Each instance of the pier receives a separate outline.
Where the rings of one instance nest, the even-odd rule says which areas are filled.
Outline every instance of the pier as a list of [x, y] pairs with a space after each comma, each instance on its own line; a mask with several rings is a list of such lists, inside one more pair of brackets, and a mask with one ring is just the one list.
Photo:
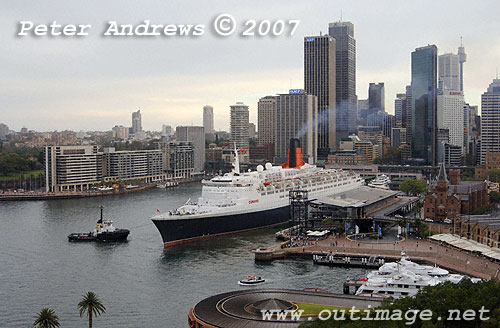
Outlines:
[[[407, 239], [403, 241], [390, 243], [384, 242], [367, 242], [350, 240], [344, 237], [329, 237], [322, 240], [313, 241], [312, 245], [287, 248], [283, 248], [279, 245], [268, 248], [261, 248], [254, 251], [256, 261], [271, 261], [277, 259], [296, 258], [312, 260], [316, 257], [318, 264], [365, 267], [369, 268], [373, 265], [374, 270], [379, 263], [361, 262], [361, 259], [374, 258], [393, 263], [401, 258], [401, 250], [403, 249], [413, 262], [436, 265], [450, 271], [470, 276], [488, 280], [493, 277], [498, 279], [498, 271], [500, 267], [500, 262], [496, 262], [475, 254], [448, 247], [437, 242], [426, 240]], [[349, 261], [342, 260], [347, 257], [351, 260]]]

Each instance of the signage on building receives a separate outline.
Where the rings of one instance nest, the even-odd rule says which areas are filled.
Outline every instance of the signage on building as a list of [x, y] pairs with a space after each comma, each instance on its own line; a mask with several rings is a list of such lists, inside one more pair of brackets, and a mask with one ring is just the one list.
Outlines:
[[290, 89], [289, 92], [289, 94], [299, 94], [303, 92], [303, 90], [301, 89]]
[[306, 42], [312, 42], [316, 39], [312, 37], [310, 38], [306, 38]]

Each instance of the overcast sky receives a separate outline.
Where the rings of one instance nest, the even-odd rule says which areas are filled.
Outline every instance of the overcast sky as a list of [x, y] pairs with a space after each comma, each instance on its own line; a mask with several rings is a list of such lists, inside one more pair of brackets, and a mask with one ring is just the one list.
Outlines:
[[[500, 63], [500, 23], [498, 19], [500, 4], [499, 0], [469, 1], [383, 1], [289, 1], [189, 1], [185, 0], [129, 1], [28, 1], [18, 0], [0, 2], [0, 121], [17, 131], [23, 126], [40, 131], [65, 130], [110, 130], [115, 124], [131, 126], [131, 112], [141, 108], [144, 130], [161, 130], [161, 125], [202, 124], [202, 108], [206, 103], [215, 107], [215, 129], [229, 130], [229, 106], [240, 100], [250, 106], [250, 121], [257, 122], [257, 100], [263, 96], [286, 92], [291, 88], [303, 88], [303, 36], [328, 32], [328, 23], [342, 19], [354, 23], [357, 46], [357, 94], [360, 99], [367, 98], [368, 82], [385, 82], [386, 110], [393, 114], [395, 93], [402, 92], [410, 80], [410, 53], [417, 47], [436, 43], [440, 54], [457, 51], [462, 36], [468, 59], [464, 67], [465, 101], [480, 106], [480, 96], [491, 82]], [[229, 13], [239, 22], [238, 31], [242, 31], [241, 23], [248, 19], [299, 19], [300, 24], [294, 36], [247, 38], [235, 35], [226, 38], [216, 37], [210, 32], [213, 19], [221, 13]], [[147, 19], [156, 24], [206, 24], [206, 33], [201, 37], [107, 38], [102, 37], [107, 20], [115, 20], [123, 24], [137, 24]], [[19, 21], [30, 20], [36, 23], [91, 24], [88, 36], [79, 38], [69, 37], [17, 37]]]

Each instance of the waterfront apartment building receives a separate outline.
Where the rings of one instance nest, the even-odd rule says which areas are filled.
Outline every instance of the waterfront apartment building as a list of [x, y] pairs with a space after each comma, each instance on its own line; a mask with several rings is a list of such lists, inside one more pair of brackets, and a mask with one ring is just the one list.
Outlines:
[[412, 114], [411, 138], [412, 160], [417, 163], [431, 165], [437, 165], [437, 51], [437, 47], [433, 45], [417, 48], [411, 55], [411, 89], [412, 95], [411, 104]]
[[205, 162], [205, 132], [203, 126], [178, 126], [176, 129], [176, 140], [179, 142], [192, 142], [194, 149], [194, 169], [196, 173], [204, 172]]
[[336, 41], [333, 36], [323, 35], [318, 36], [309, 36], [304, 38], [304, 80], [305, 92], [309, 95], [317, 95], [318, 111], [317, 130], [318, 147], [327, 151], [322, 150], [317, 153], [328, 153], [329, 149], [335, 149], [336, 145], [336, 80]]
[[235, 104], [230, 106], [230, 134], [231, 148], [233, 148], [236, 144], [236, 148], [241, 150], [239, 153], [241, 162], [246, 163], [249, 161], [249, 107], [240, 101]]
[[335, 87], [336, 93], [335, 99], [336, 105], [336, 145], [338, 145], [342, 139], [347, 137], [352, 134], [356, 133], [358, 110], [357, 106], [356, 83], [356, 41], [354, 37], [354, 25], [350, 22], [340, 22], [334, 22], [329, 24], [329, 35], [335, 38], [336, 59], [335, 62], [336, 71], [335, 75], [336, 83]]
[[95, 146], [49, 146], [44, 148], [45, 178], [46, 192], [80, 191], [89, 190], [93, 184], [100, 182], [102, 179], [103, 154], [98, 152], [98, 148]]
[[288, 158], [288, 150], [291, 138], [295, 138], [299, 139], [303, 154], [303, 158], [306, 163], [315, 163], [317, 159], [318, 137], [316, 122], [318, 114], [318, 98], [314, 95], [307, 95], [304, 90], [296, 89], [292, 89], [289, 94], [280, 94], [277, 98], [277, 105], [275, 131], [275, 163], [280, 164], [287, 162]]
[[166, 154], [160, 150], [146, 150], [124, 151], [117, 151], [113, 148], [104, 148], [103, 165], [103, 176], [105, 181], [122, 180], [130, 180], [137, 179], [146, 180], [147, 182], [160, 181], [165, 179], [165, 173], [168, 167]]
[[189, 178], [193, 175], [194, 171], [194, 147], [193, 143], [189, 142], [169, 142], [160, 147], [166, 150], [166, 154], [168, 159], [168, 165], [167, 172], [170, 177], [176, 179], [184, 179]]
[[260, 98], [257, 105], [258, 109], [258, 145], [261, 146], [268, 144], [275, 144], [275, 128], [276, 110], [277, 96], [265, 96], [267, 97]]
[[500, 79], [497, 78], [490, 84], [486, 92], [482, 94], [481, 99], [481, 164], [485, 163], [485, 157], [487, 152], [497, 153], [500, 152]]
[[132, 133], [135, 134], [141, 132], [142, 132], [142, 118], [141, 114], [140, 109], [135, 112], [132, 113]]

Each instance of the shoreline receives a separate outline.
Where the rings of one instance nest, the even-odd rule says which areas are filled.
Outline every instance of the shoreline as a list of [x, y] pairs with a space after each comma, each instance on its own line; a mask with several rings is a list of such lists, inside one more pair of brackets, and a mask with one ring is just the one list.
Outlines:
[[[111, 191], [94, 191], [78, 192], [56, 193], [16, 193], [0, 194], [0, 201], [29, 201], [50, 200], [73, 199], [93, 197], [100, 197], [133, 193], [155, 188], [156, 188], [156, 184], [149, 184], [130, 189], [122, 188], [115, 189]], [[178, 185], [188, 183], [201, 181], [201, 178], [196, 178], [194, 179], [190, 179], [178, 181]], [[167, 188], [167, 189], [174, 188], [175, 186]]]

